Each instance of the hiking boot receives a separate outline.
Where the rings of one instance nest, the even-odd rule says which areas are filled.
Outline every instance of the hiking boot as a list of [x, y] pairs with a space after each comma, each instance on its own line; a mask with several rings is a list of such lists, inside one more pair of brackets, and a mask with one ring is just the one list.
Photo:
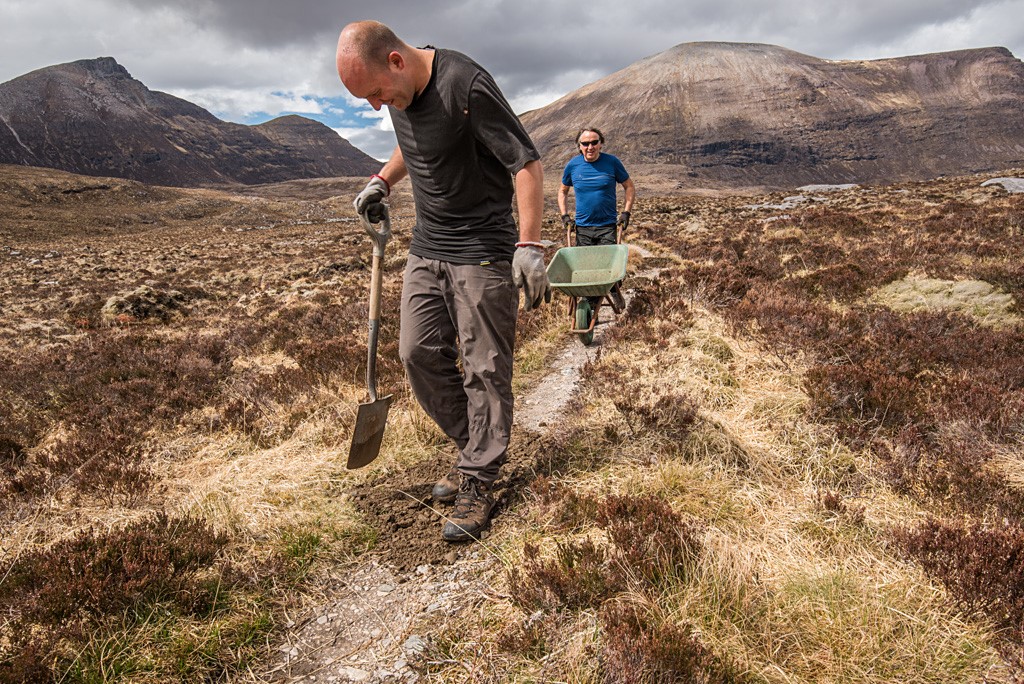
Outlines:
[[484, 483], [472, 477], [465, 477], [457, 495], [453, 511], [443, 528], [442, 537], [445, 541], [452, 542], [466, 541], [478, 539], [480, 533], [489, 523], [494, 504], [492, 493], [494, 484]]
[[454, 466], [445, 476], [436, 482], [432, 489], [431, 494], [433, 500], [443, 503], [450, 503], [454, 502], [459, 491], [462, 480], [462, 475]]

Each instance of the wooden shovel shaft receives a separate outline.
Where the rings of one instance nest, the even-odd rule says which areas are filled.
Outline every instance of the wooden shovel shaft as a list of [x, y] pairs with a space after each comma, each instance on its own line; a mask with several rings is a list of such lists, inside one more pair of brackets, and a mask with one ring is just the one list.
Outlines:
[[382, 257], [375, 253], [372, 260], [371, 285], [369, 305], [369, 325], [366, 382], [370, 401], [374, 403], [377, 399], [376, 366], [382, 281], [382, 270], [381, 265]]

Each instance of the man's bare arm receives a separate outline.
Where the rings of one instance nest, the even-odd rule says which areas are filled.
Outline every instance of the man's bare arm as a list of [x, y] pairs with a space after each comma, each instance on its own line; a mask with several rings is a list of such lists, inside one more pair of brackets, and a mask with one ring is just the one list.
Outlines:
[[540, 161], [534, 160], [526, 164], [515, 176], [516, 199], [519, 217], [520, 242], [539, 242], [541, 238], [541, 227], [543, 203], [543, 170]]

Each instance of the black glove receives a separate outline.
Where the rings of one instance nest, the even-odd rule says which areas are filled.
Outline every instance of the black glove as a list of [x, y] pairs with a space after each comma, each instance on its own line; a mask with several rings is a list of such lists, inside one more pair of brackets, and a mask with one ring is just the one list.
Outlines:
[[630, 212], [624, 211], [619, 213], [617, 223], [621, 228], [622, 231], [625, 231], [628, 227], [630, 219]]
[[570, 214], [566, 213], [561, 215], [561, 219], [562, 221], [563, 227], [568, 229], [574, 222]]
[[389, 188], [385, 180], [379, 176], [374, 175], [363, 190], [355, 197], [354, 204], [357, 213], [366, 215], [367, 219], [374, 224], [381, 222], [384, 217], [384, 206], [382, 202], [385, 197], [389, 195]]

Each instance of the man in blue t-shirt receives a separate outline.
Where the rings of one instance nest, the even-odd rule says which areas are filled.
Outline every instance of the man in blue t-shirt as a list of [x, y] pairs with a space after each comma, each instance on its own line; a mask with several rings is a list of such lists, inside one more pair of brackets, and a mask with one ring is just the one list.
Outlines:
[[[635, 187], [621, 161], [613, 155], [600, 152], [605, 138], [599, 129], [589, 127], [579, 131], [576, 136], [576, 145], [580, 153], [569, 161], [563, 172], [562, 183], [558, 195], [558, 204], [564, 226], [570, 231], [575, 223], [576, 246], [618, 244], [628, 226], [635, 195]], [[575, 188], [575, 221], [568, 212], [567, 200], [570, 188]], [[616, 184], [622, 184], [624, 191], [623, 212], [617, 213]], [[624, 303], [617, 284], [610, 294], [620, 310]]]

